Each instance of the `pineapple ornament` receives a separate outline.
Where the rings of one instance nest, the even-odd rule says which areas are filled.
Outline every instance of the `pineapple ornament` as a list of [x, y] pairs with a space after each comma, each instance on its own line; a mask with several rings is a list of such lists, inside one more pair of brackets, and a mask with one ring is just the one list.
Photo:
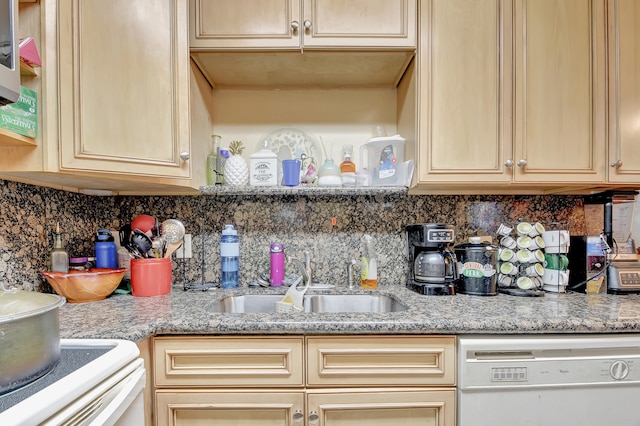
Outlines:
[[247, 184], [249, 179], [249, 172], [247, 162], [241, 155], [244, 148], [241, 141], [232, 141], [229, 148], [230, 156], [226, 161], [224, 171], [224, 180], [225, 184], [236, 186], [243, 186]]

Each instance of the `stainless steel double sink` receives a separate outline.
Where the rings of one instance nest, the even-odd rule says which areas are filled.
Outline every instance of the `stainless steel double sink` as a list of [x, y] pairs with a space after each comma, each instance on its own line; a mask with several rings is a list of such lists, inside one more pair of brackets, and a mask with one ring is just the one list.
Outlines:
[[[376, 294], [306, 294], [304, 298], [304, 312], [319, 313], [394, 312], [406, 311], [408, 309], [395, 299], [389, 296]], [[217, 313], [266, 313], [275, 312], [276, 302], [283, 299], [285, 295], [261, 294], [227, 296], [213, 305], [210, 311]]]

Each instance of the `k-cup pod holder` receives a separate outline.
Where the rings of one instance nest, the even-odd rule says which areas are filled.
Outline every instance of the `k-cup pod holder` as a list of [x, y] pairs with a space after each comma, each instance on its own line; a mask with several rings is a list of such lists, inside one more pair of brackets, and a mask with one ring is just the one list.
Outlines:
[[[565, 292], [568, 281], [568, 263], [566, 256], [569, 244], [568, 222], [550, 222], [530, 221], [522, 220], [515, 222], [502, 222], [496, 231], [498, 243], [500, 247], [498, 255], [498, 291], [511, 295], [522, 296], [543, 296], [545, 291], [554, 292]], [[547, 241], [552, 245], [551, 254], [547, 253]], [[557, 268], [555, 274], [547, 268]]]

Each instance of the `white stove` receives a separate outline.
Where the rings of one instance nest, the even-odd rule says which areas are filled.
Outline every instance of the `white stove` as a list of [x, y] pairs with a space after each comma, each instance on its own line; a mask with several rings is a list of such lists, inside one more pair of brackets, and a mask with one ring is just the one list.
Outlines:
[[133, 342], [122, 340], [94, 339], [61, 339], [61, 358], [52, 370], [42, 377], [18, 389], [0, 396], [0, 425], [31, 425], [35, 424], [54, 425], [144, 425], [144, 405], [142, 391], [146, 381], [145, 369], [137, 347]]

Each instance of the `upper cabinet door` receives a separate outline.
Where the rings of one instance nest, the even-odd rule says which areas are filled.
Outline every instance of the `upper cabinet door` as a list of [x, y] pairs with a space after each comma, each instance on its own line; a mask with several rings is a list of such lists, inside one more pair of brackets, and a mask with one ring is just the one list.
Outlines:
[[609, 168], [608, 178], [611, 183], [635, 183], [640, 182], [640, 3], [636, 0], [610, 0], [608, 4], [609, 28]]
[[189, 109], [189, 65], [187, 31], [187, 3], [180, 0], [60, 0], [57, 7], [58, 55], [59, 136], [61, 169], [72, 170], [116, 172], [127, 175], [145, 175], [176, 178], [190, 178], [190, 162], [182, 159], [180, 154], [190, 152]]
[[261, 48], [299, 48], [302, 31], [302, 26], [300, 8], [300, 0], [189, 0], [190, 41], [191, 49], [204, 48], [212, 49]]
[[511, 75], [510, 36], [511, 2], [507, 0], [472, 1], [464, 0], [428, 0], [422, 2], [419, 55], [419, 112], [418, 183], [509, 183], [512, 175], [503, 164], [511, 157]]
[[304, 32], [303, 43], [304, 47], [351, 47], [388, 47], [413, 49], [416, 45], [417, 7], [416, 0], [304, 0], [303, 17], [301, 24]]
[[533, 182], [596, 183], [605, 181], [605, 83], [605, 51], [606, 29], [604, 0], [515, 0], [515, 134], [514, 181], [519, 182]]

